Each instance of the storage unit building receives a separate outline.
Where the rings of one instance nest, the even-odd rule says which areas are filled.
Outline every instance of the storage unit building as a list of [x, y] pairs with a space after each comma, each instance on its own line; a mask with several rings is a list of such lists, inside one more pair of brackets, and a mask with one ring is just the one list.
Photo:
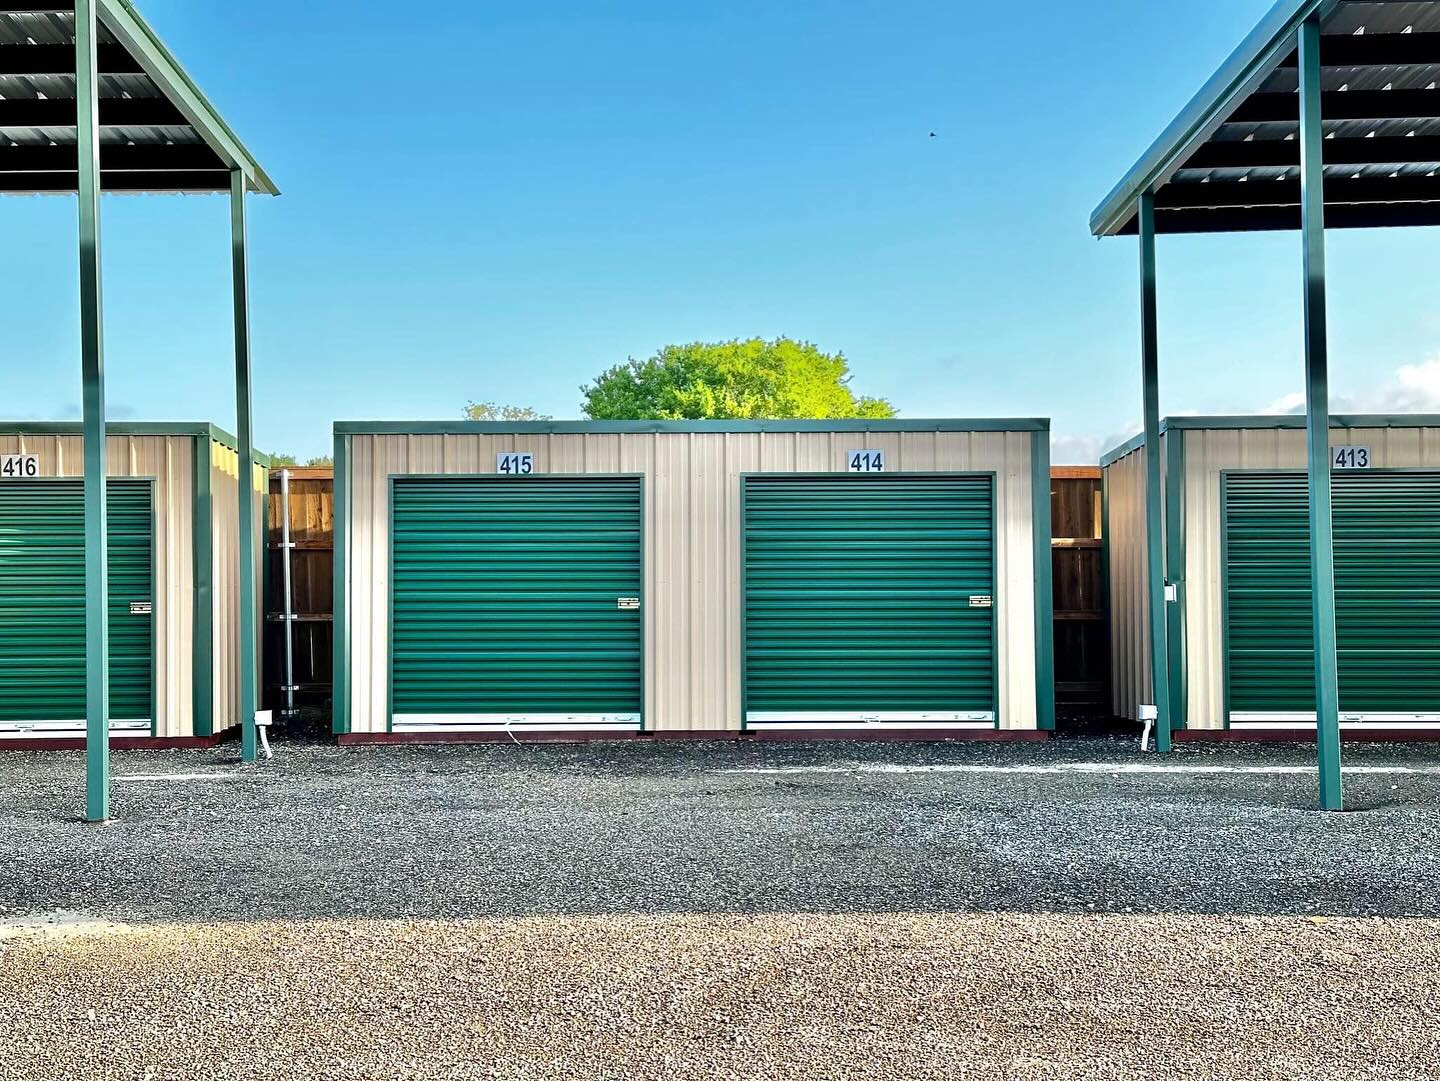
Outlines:
[[913, 735], [1036, 736], [1052, 727], [1048, 421], [729, 422], [345, 423], [336, 425], [336, 732], [344, 742], [547, 736]]
[[[1162, 424], [1162, 502], [1165, 509], [1166, 579], [1170, 585], [1168, 662], [1176, 737], [1283, 737], [1313, 734], [1315, 718], [1304, 417], [1172, 417]], [[1342, 731], [1352, 737], [1410, 737], [1440, 731], [1440, 416], [1402, 415], [1332, 417], [1333, 510]], [[1150, 695], [1142, 440], [1135, 439], [1104, 457], [1107, 561], [1112, 610], [1115, 712], [1133, 720]]]
[[[233, 437], [208, 424], [109, 424], [107, 481], [111, 739], [118, 747], [215, 741], [239, 722], [238, 458]], [[79, 424], [26, 422], [0, 425], [0, 746], [76, 746], [84, 742], [85, 686], [83, 459]], [[266, 460], [258, 455], [250, 473], [258, 508], [263, 508]]]

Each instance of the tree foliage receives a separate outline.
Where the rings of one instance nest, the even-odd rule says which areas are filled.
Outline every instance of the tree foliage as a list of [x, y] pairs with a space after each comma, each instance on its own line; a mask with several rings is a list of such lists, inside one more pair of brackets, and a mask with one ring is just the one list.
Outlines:
[[667, 346], [652, 357], [615, 366], [582, 388], [584, 414], [591, 419], [869, 419], [894, 417], [894, 407], [885, 399], [856, 395], [849, 385], [851, 376], [843, 353], [827, 354], [814, 345], [785, 338], [770, 341], [755, 339]]
[[476, 402], [472, 401], [464, 408], [464, 419], [469, 421], [510, 422], [540, 421], [552, 419], [550, 415], [540, 413], [531, 407], [525, 406], [500, 405], [493, 402]]
[[[272, 468], [298, 468], [300, 463], [295, 455], [286, 453], [278, 453], [270, 455]], [[333, 458], [329, 456], [310, 457], [303, 465], [308, 468], [315, 467], [333, 467]]]

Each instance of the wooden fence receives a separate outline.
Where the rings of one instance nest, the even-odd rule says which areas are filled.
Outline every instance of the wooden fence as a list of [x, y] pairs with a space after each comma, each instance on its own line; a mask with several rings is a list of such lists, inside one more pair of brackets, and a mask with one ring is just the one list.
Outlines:
[[[333, 643], [333, 596], [334, 488], [332, 468], [289, 468], [289, 484], [293, 642], [294, 674], [297, 706], [327, 707], [332, 693]], [[284, 590], [282, 530], [283, 512], [281, 470], [271, 471], [268, 510], [267, 580], [264, 708], [274, 709], [278, 718], [284, 706]]]
[[1052, 516], [1052, 557], [1054, 588], [1054, 627], [1057, 715], [1061, 718], [1096, 718], [1110, 715], [1108, 605], [1104, 588], [1101, 495], [1101, 470], [1097, 467], [1058, 467], [1052, 470], [1051, 506]]

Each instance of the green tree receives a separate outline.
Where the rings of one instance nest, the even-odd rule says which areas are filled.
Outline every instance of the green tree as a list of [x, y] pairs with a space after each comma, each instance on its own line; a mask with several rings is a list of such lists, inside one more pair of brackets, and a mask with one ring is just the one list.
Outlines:
[[334, 463], [333, 456], [327, 455], [323, 455], [310, 458], [305, 463], [306, 467], [313, 468], [333, 468]]
[[492, 402], [472, 402], [464, 408], [464, 419], [469, 421], [510, 422], [540, 421], [553, 419], [550, 415], [540, 413], [531, 407], [525, 406], [498, 405]]
[[649, 359], [618, 364], [581, 389], [585, 415], [593, 419], [870, 419], [894, 417], [894, 407], [884, 399], [856, 395], [849, 385], [851, 376], [843, 353], [828, 354], [811, 344], [783, 338], [770, 341], [755, 339], [667, 346]]
[[298, 460], [294, 455], [282, 453], [270, 454], [271, 466], [277, 468], [294, 467], [298, 465]]

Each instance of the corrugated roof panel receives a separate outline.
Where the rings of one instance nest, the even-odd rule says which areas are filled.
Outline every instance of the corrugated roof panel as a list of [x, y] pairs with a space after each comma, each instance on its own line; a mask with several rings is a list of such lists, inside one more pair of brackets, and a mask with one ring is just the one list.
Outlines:
[[[1249, 206], [1272, 208], [1290, 203], [1258, 187], [1253, 204], [1241, 183], [1261, 185], [1299, 180], [1298, 166], [1277, 148], [1260, 145], [1250, 154], [1239, 144], [1294, 141], [1299, 128], [1295, 44], [1298, 25], [1314, 13], [1323, 18], [1322, 73], [1326, 107], [1344, 118], [1322, 122], [1328, 140], [1349, 140], [1351, 145], [1327, 150], [1326, 177], [1355, 184], [1327, 185], [1328, 224], [1338, 227], [1395, 224], [1440, 224], [1440, 184], [1431, 185], [1440, 158], [1440, 0], [1425, 2], [1282, 0], [1096, 211], [1091, 226], [1100, 236], [1132, 231], [1138, 195], [1147, 190], [1157, 194], [1157, 228], [1159, 232], [1298, 227], [1298, 214], [1268, 213], [1263, 216], [1235, 212]], [[1374, 147], [1374, 158], [1354, 140], [1386, 140]], [[1200, 185], [1222, 185], [1202, 192]]]
[[[100, 0], [99, 40], [104, 54], [98, 83], [102, 145], [160, 148], [140, 160], [131, 154], [129, 170], [121, 177], [102, 161], [104, 190], [191, 191], [228, 190], [230, 168], [240, 168], [250, 179], [252, 189], [275, 193], [273, 185], [127, 0]], [[5, 67], [18, 71], [34, 59], [37, 74], [0, 75], [0, 192], [73, 191], [78, 178], [73, 159], [58, 158], [54, 147], [74, 147], [77, 138], [74, 120], [75, 80], [72, 64], [53, 47], [74, 45], [74, 14], [0, 12], [0, 46], [12, 53]], [[163, 147], [186, 147], [184, 155], [169, 161]], [[37, 46], [37, 57], [24, 59], [25, 48]], [[209, 154], [196, 154], [196, 146], [209, 147]]]

